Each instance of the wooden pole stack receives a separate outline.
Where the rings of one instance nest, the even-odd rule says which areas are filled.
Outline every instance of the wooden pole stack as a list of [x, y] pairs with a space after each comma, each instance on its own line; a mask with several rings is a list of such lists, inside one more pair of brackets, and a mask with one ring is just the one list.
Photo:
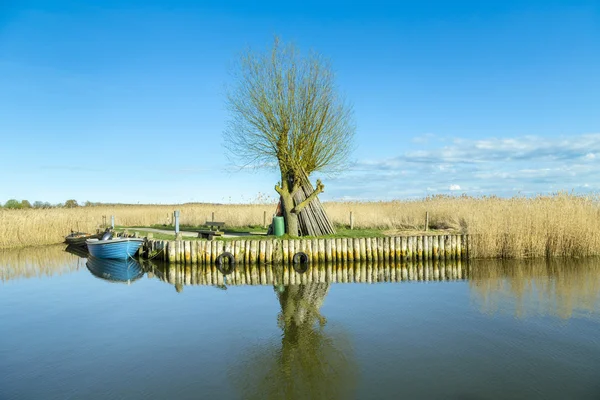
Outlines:
[[[304, 208], [298, 215], [299, 236], [322, 236], [335, 234], [335, 229], [325, 212], [320, 200], [316, 197], [308, 204]], [[301, 183], [301, 187], [294, 195], [294, 202], [296, 205], [301, 203], [314, 192], [314, 188], [310, 182], [308, 176], [303, 173], [299, 178]]]

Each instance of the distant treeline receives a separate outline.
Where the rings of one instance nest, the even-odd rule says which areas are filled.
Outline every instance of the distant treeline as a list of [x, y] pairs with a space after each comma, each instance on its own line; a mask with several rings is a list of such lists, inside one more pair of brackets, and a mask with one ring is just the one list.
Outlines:
[[79, 204], [76, 200], [72, 199], [67, 200], [63, 203], [52, 203], [40, 201], [35, 201], [31, 203], [27, 200], [22, 200], [10, 199], [3, 204], [3, 206], [0, 202], [0, 208], [13, 209], [28, 209], [32, 208], [39, 209], [62, 208], [74, 208], [83, 206], [88, 207], [95, 206], [108, 205], [103, 203], [86, 201], [85, 203]]
[[35, 201], [32, 203], [27, 200], [23, 200], [9, 199], [5, 204], [0, 203], [0, 208], [11, 209], [41, 209], [64, 208], [90, 207], [111, 206], [117, 206], [122, 207], [126, 206], [135, 207], [145, 206], [149, 207], [158, 206], [168, 206], [197, 205], [208, 205], [221, 206], [226, 204], [220, 203], [210, 203], [192, 202], [173, 204], [143, 204], [113, 203], [107, 203], [86, 201], [80, 205], [76, 200], [72, 199], [68, 200], [63, 203], [54, 203], [39, 201]]

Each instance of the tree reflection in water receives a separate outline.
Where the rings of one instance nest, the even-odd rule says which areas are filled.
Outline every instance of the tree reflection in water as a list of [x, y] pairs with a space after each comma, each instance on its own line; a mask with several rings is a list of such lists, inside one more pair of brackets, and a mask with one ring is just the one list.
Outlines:
[[340, 399], [352, 397], [355, 386], [357, 367], [349, 341], [343, 333], [331, 333], [329, 329], [325, 329], [326, 318], [321, 315], [320, 309], [329, 289], [329, 283], [314, 282], [303, 285], [274, 286], [281, 308], [278, 318], [278, 325], [282, 331], [281, 346], [273, 347], [263, 346], [253, 349], [250, 359], [238, 368], [235, 380], [243, 393], [243, 398], [254, 399]]

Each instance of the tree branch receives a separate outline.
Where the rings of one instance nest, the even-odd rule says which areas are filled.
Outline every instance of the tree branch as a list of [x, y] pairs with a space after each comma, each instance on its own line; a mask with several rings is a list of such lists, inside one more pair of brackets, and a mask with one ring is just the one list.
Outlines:
[[311, 202], [321, 193], [323, 192], [324, 188], [324, 186], [320, 180], [317, 180], [316, 189], [303, 201], [300, 204], [296, 205], [292, 211], [294, 213], [300, 213], [302, 210], [304, 208]]
[[275, 187], [276, 192], [281, 196], [281, 194], [282, 196], [284, 191], [283, 189], [280, 185], [279, 182]]

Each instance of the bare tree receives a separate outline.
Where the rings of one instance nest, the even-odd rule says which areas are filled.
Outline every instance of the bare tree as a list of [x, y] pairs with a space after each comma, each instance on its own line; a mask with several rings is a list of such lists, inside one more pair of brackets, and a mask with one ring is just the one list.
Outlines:
[[351, 148], [355, 130], [352, 107], [340, 96], [334, 83], [334, 75], [328, 61], [314, 51], [302, 57], [293, 45], [282, 46], [276, 37], [271, 52], [259, 53], [248, 50], [242, 54], [234, 74], [234, 82], [227, 92], [227, 103], [230, 119], [225, 135], [225, 145], [238, 164], [247, 167], [279, 168], [281, 180], [274, 188], [281, 197], [287, 233], [296, 237], [298, 230], [298, 214], [324, 190], [324, 185], [317, 179], [315, 190], [297, 205], [294, 201], [294, 194], [300, 190], [303, 181], [314, 172], [337, 172], [346, 165]]

